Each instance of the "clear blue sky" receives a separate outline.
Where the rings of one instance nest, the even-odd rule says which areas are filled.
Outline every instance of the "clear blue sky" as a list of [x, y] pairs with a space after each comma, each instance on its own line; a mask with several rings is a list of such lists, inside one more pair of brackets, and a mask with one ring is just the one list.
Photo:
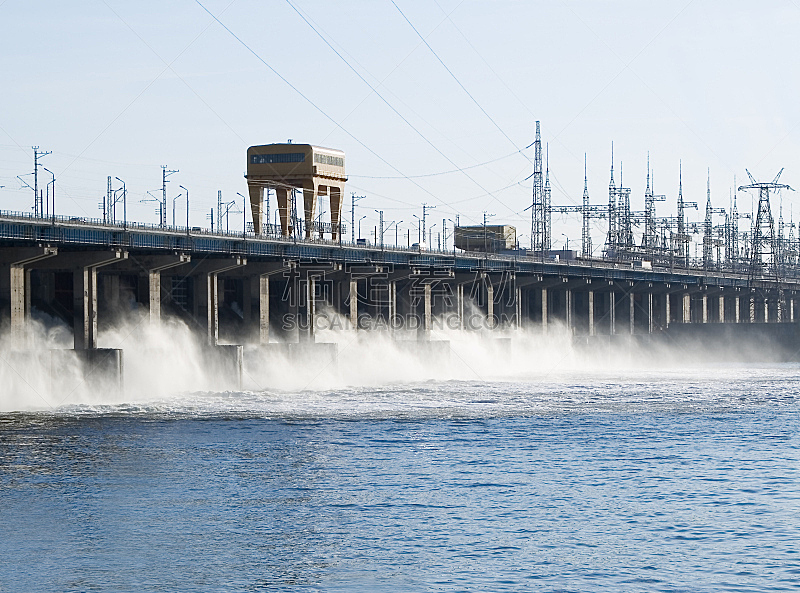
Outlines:
[[[58, 211], [77, 216], [98, 216], [108, 174], [126, 180], [129, 190], [129, 218], [157, 222], [153, 204], [139, 203], [148, 190], [160, 189], [161, 164], [181, 171], [171, 178], [170, 197], [187, 185], [192, 197], [191, 224], [203, 225], [220, 189], [229, 200], [244, 192], [245, 151], [249, 145], [292, 140], [345, 150], [350, 191], [369, 197], [359, 203], [366, 229], [376, 223], [375, 209], [384, 209], [387, 221], [402, 219], [406, 229], [423, 202], [436, 205], [432, 221], [461, 216], [462, 222], [480, 222], [484, 210], [496, 215], [493, 222], [517, 225], [524, 245], [529, 240], [531, 188], [531, 149], [536, 118], [549, 145], [554, 204], [577, 203], [583, 189], [583, 155], [588, 152], [589, 186], [593, 203], [606, 203], [611, 141], [636, 209], [642, 209], [647, 150], [655, 173], [655, 191], [669, 196], [658, 214], [674, 213], [679, 158], [683, 163], [685, 199], [705, 203], [706, 169], [710, 167], [714, 206], [727, 207], [734, 176], [743, 183], [747, 167], [756, 177], [771, 178], [783, 166], [785, 183], [799, 184], [800, 92], [796, 61], [800, 5], [793, 0], [756, 3], [740, 1], [564, 1], [384, 0], [325, 2], [306, 0], [184, 0], [169, 2], [101, 0], [81, 2], [0, 0], [0, 73], [0, 198], [3, 209], [30, 210], [33, 192], [20, 186], [15, 177], [32, 171], [32, 145], [54, 152], [42, 162], [57, 175]], [[576, 245], [580, 237], [578, 221], [554, 219], [554, 242], [560, 246], [566, 232]], [[785, 216], [799, 196], [784, 192]], [[594, 245], [602, 245], [602, 221], [594, 230]], [[740, 196], [740, 210], [750, 209], [750, 196]], [[185, 217], [179, 200], [178, 220]]]

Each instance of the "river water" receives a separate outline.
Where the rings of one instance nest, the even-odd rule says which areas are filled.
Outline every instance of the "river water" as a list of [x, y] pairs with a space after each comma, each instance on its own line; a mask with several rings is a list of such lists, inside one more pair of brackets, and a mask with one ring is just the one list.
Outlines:
[[4, 413], [0, 418], [0, 591], [792, 591], [800, 589], [800, 365], [745, 365], [741, 364], [649, 370], [575, 372], [515, 380], [479, 381], [421, 381], [329, 390], [194, 392], [172, 397], [137, 397], [135, 403], [67, 404], [45, 411]]

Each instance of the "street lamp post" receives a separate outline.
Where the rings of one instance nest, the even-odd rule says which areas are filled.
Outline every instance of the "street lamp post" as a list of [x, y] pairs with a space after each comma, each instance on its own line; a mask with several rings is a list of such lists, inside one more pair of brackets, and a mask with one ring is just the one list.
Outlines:
[[[382, 250], [383, 248], [384, 225], [383, 210], [375, 210], [375, 212], [379, 214], [379, 218], [380, 240], [380, 246]], [[378, 238], [376, 236], [376, 243], [378, 242]]]
[[458, 222], [454, 221], [451, 219], [446, 219], [449, 221], [453, 224], [453, 232], [452, 236], [453, 240], [453, 253], [455, 256], [456, 250], [456, 229], [459, 225], [458, 226]]
[[175, 196], [172, 200], [172, 208], [173, 212], [172, 223], [172, 227], [175, 228], [176, 224], [176, 203], [177, 199], [181, 197], [184, 194], [180, 193], [179, 194]]
[[125, 182], [118, 177], [114, 177], [123, 184], [123, 229], [126, 230], [127, 226], [126, 203], [126, 186]]
[[367, 217], [366, 215], [365, 215], [361, 217], [358, 222], [358, 238], [360, 241], [361, 237], [361, 221]]
[[[55, 220], [55, 183], [56, 179], [54, 173], [45, 167], [42, 167], [44, 171], [46, 171], [52, 175], [52, 181], [48, 183], [48, 189], [49, 189], [49, 185], [53, 185], [52, 194], [53, 216], [53, 220]], [[49, 195], [49, 190], [48, 192]]]
[[485, 210], [483, 213], [483, 223], [484, 245], [484, 253], [488, 253], [487, 240], [487, 217], [493, 217], [495, 214], [488, 214]]
[[188, 236], [190, 231], [189, 222], [189, 203], [190, 205], [189, 196], [189, 190], [183, 186], [180, 185], [178, 186], [186, 192], [186, 231]]
[[399, 224], [405, 221], [401, 220], [395, 223], [395, 247], [398, 247], [398, 234]]

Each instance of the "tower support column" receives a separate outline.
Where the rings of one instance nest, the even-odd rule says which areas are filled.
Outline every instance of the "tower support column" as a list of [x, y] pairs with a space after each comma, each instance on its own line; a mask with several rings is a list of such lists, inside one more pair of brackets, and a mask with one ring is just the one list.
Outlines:
[[[488, 329], [494, 329], [495, 324], [494, 309], [494, 287], [488, 274], [486, 278], [487, 316], [486, 320]], [[430, 285], [426, 283], [426, 324], [428, 316], [429, 316], [427, 298]]]
[[629, 308], [629, 331], [630, 335], [633, 335], [635, 330], [635, 298], [633, 292], [628, 292]]
[[687, 292], [682, 295], [682, 323], [686, 324], [691, 322], [691, 295]]
[[349, 300], [350, 322], [353, 330], [358, 330], [358, 284], [356, 279], [351, 278], [349, 284], [350, 285], [349, 292]]
[[616, 295], [613, 290], [608, 293], [608, 297], [609, 311], [608, 310], [609, 318], [609, 335], [616, 335], [616, 325], [615, 321], [616, 311]]
[[573, 290], [565, 290], [565, 322], [569, 333], [572, 334], [573, 333], [574, 295]]
[[706, 293], [703, 293], [702, 298], [702, 309], [701, 313], [702, 323], [704, 324], [708, 323], [708, 297]]
[[542, 329], [545, 334], [548, 330], [548, 289], [542, 287], [541, 292], [541, 307]]

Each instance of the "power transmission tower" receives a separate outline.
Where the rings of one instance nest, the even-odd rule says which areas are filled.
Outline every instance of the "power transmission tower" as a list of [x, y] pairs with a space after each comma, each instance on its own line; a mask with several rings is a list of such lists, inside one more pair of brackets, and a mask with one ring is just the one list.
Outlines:
[[546, 256], [546, 247], [545, 224], [546, 217], [543, 174], [542, 165], [542, 153], [540, 129], [540, 122], [536, 120], [536, 132], [534, 146], [534, 157], [533, 190], [531, 215], [532, 219], [531, 234], [531, 247], [532, 251], [541, 253], [542, 257]]
[[710, 168], [707, 173], [707, 200], [704, 224], [703, 247], [703, 261], [705, 269], [709, 269], [712, 265], [713, 261], [712, 230], [712, 211], [710, 185]]
[[590, 220], [593, 218], [606, 218], [606, 210], [602, 205], [589, 205], [588, 180], [585, 157], [585, 171], [583, 200], [581, 205], [553, 206], [549, 208], [550, 213], [580, 213], [582, 216], [582, 229], [581, 256], [585, 258], [591, 257], [593, 251], [592, 246], [590, 230]]
[[617, 222], [619, 231], [618, 246], [623, 250], [625, 255], [629, 256], [634, 245], [632, 226], [632, 214], [630, 204], [630, 197], [631, 189], [623, 187], [622, 174], [622, 162], [620, 168], [620, 184], [617, 190], [617, 211], [618, 218]]
[[582, 255], [585, 259], [591, 257], [592, 251], [591, 239], [588, 213], [589, 209], [588, 175], [587, 172], [587, 159], [585, 153], [584, 174], [584, 185], [582, 207], [582, 212], [583, 216], [582, 221]]
[[113, 222], [111, 215], [113, 207], [114, 197], [112, 185], [112, 176], [107, 176], [107, 191], [106, 198], [103, 205], [103, 213], [104, 223], [108, 223]]
[[647, 184], [645, 192], [645, 224], [642, 239], [642, 249], [653, 258], [655, 257], [655, 251], [658, 247], [659, 239], [656, 226], [656, 213], [655, 202], [666, 201], [666, 195], [654, 195], [654, 180], [651, 176], [650, 162], [649, 151], [647, 157]]
[[685, 214], [685, 209], [690, 208], [697, 209], [697, 202], [685, 202], [683, 198], [682, 187], [682, 162], [679, 161], [679, 185], [677, 209], [678, 210], [677, 221], [677, 232], [673, 237], [673, 251], [678, 253], [679, 264], [688, 265], [689, 257], [689, 244], [691, 240], [691, 236], [687, 234]]
[[616, 257], [617, 239], [616, 210], [616, 201], [617, 193], [614, 178], [614, 168], [613, 143], [612, 141], [611, 152], [611, 163], [609, 187], [608, 216], [608, 230], [606, 240], [606, 257], [611, 258]]
[[549, 177], [549, 143], [546, 149], [546, 170], [543, 197], [544, 195], [544, 212], [543, 235], [543, 252], [549, 252], [552, 246], [551, 207], [551, 199], [552, 195]]
[[[426, 237], [426, 225], [427, 211], [431, 209], [435, 209], [436, 205], [428, 205], [424, 202], [422, 205], [423, 212], [421, 233], [422, 237], [422, 241], [424, 242]], [[429, 242], [430, 244], [430, 239]]]
[[353, 193], [351, 196], [351, 243], [355, 243], [355, 203], [360, 200], [365, 199], [366, 196], [357, 196]]
[[41, 165], [39, 162], [39, 158], [52, 154], [52, 151], [40, 152], [38, 146], [32, 147], [34, 154], [34, 211], [34, 216], [38, 217], [43, 216], [44, 212], [42, 200], [42, 197], [38, 189], [38, 169]]
[[167, 170], [167, 165], [162, 165], [162, 197], [160, 205], [160, 219], [159, 226], [166, 227], [167, 223], [167, 192], [166, 185], [168, 182], [167, 177], [179, 172], [179, 170]]
[[[713, 232], [714, 230], [712, 216], [714, 214], [720, 214], [725, 215], [726, 211], [722, 208], [713, 208], [711, 203], [710, 180], [710, 170], [709, 168], [707, 180], [707, 197], [706, 212], [704, 222], [703, 245], [703, 265], [706, 270], [710, 269], [714, 267], [714, 249], [715, 245], [719, 249], [721, 243], [718, 239], [714, 239]], [[717, 260], [720, 259], [718, 254]]]
[[222, 190], [218, 190], [217, 211], [217, 231], [220, 233], [223, 225], [223, 219], [225, 215], [223, 211]]
[[785, 189], [794, 190], [789, 186], [778, 182], [783, 170], [782, 168], [772, 182], [757, 182], [747, 170], [751, 183], [749, 185], [741, 186], [737, 190], [746, 190], [757, 189], [759, 193], [759, 199], [755, 222], [752, 229], [752, 234], [750, 254], [751, 259], [750, 266], [750, 276], [751, 280], [759, 277], [772, 276], [776, 282], [780, 280], [780, 271], [777, 245], [773, 219], [769, 200], [770, 192]]

